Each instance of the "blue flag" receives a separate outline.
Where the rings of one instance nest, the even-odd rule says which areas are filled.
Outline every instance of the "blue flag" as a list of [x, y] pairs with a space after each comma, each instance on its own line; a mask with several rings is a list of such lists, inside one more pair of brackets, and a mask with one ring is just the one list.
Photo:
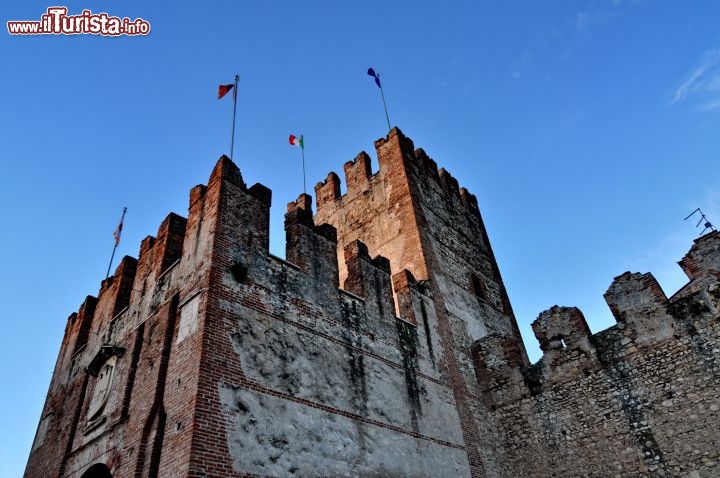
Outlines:
[[379, 88], [383, 88], [381, 86], [379, 75], [379, 74], [376, 73], [373, 68], [369, 68], [367, 74], [370, 76], [374, 77], [375, 81], [375, 82]]

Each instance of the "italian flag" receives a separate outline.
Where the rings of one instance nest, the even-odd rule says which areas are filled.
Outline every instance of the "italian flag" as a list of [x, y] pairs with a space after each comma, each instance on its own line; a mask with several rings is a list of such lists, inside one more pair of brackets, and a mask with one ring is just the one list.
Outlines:
[[299, 138], [291, 134], [289, 137], [289, 143], [292, 145], [299, 145], [301, 149], [304, 149], [304, 141], [302, 135]]

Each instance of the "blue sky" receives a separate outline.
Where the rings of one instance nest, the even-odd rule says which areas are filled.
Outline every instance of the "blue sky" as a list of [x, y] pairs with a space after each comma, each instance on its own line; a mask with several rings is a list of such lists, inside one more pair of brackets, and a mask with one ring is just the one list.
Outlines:
[[[371, 66], [381, 73], [391, 121], [477, 196], [510, 298], [533, 360], [540, 356], [528, 324], [553, 304], [581, 307], [594, 333], [615, 323], [601, 297], [615, 276], [627, 270], [654, 273], [669, 296], [686, 281], [677, 264], [700, 231], [683, 218], [698, 206], [720, 226], [720, 28], [720, 3], [712, 1], [473, 1], [255, 2], [220, 0], [212, 2], [64, 2], [72, 15], [86, 9], [150, 22], [151, 34], [138, 37], [0, 35], [0, 129], [1, 191], [0, 275], [4, 333], [0, 335], [0, 372], [6, 393], [1, 394], [0, 477], [17, 477], [23, 472], [67, 319], [88, 294], [96, 295], [113, 247], [112, 234], [123, 206], [129, 207], [118, 255], [137, 255], [140, 239], [155, 232], [168, 211], [186, 215], [189, 188], [205, 181], [219, 156], [229, 151], [232, 100], [217, 101], [217, 86], [240, 74], [235, 158], [247, 183], [261, 182], [273, 190], [271, 242], [273, 253], [284, 256], [282, 218], [286, 203], [303, 191], [299, 152], [286, 143], [289, 133], [305, 135], [308, 188], [364, 149], [374, 158], [373, 142], [387, 133], [378, 90], [365, 72]], [[4, 2], [1, 22], [38, 19], [51, 4], [29, 0]]]

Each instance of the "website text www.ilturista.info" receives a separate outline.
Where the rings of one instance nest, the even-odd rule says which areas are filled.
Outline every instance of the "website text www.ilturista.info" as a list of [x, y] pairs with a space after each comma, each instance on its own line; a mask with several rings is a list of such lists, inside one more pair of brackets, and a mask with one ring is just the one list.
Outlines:
[[147, 35], [150, 31], [150, 23], [140, 18], [133, 20], [111, 16], [106, 13], [95, 14], [88, 10], [84, 10], [78, 15], [67, 15], [67, 7], [49, 7], [46, 13], [42, 15], [40, 21], [7, 21], [8, 31], [11, 35], [40, 35], [45, 34], [64, 35], [87, 34], [110, 36], [117, 36], [126, 35], [130, 36], [139, 35]]

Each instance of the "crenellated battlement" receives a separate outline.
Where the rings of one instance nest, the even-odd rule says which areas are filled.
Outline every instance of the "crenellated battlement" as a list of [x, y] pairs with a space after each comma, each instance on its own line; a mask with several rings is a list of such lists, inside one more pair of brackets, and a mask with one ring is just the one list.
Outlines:
[[340, 180], [335, 172], [329, 172], [325, 181], [319, 182], [315, 185], [316, 204], [318, 208], [322, 207], [326, 204], [337, 200], [341, 197], [340, 190]]
[[[476, 197], [465, 188], [444, 168], [438, 169], [437, 163], [421, 148], [415, 148], [414, 143], [397, 128], [393, 128], [387, 136], [374, 142], [379, 168], [373, 173], [369, 155], [363, 151], [344, 165], [346, 192], [341, 194], [340, 178], [333, 172], [329, 173], [326, 180], [315, 185], [316, 209], [315, 222], [332, 224], [336, 229], [338, 240], [337, 252], [340, 282], [344, 282], [347, 273], [344, 264], [342, 247], [356, 240], [362, 241], [378, 254], [388, 258], [394, 273], [406, 269], [418, 280], [428, 279], [427, 250], [423, 249], [421, 233], [425, 224], [430, 224], [426, 216], [431, 216], [432, 230], [440, 243], [457, 235], [473, 239], [472, 243], [463, 244], [457, 243], [439, 247], [460, 248], [454, 253], [465, 257], [467, 271], [463, 271], [462, 278], [474, 276], [488, 282], [483, 288], [488, 296], [487, 303], [491, 303], [503, 313], [512, 314], [497, 266], [494, 261], [480, 213]], [[470, 287], [471, 282], [469, 278], [457, 285], [464, 288]], [[450, 223], [457, 229], [453, 231], [440, 231]], [[438, 213], [442, 213], [443, 219], [438, 218]]]
[[693, 280], [717, 273], [720, 269], [720, 231], [713, 231], [694, 240], [693, 245], [688, 253], [678, 263], [691, 281]]
[[327, 283], [328, 287], [338, 287], [338, 266], [335, 252], [337, 245], [337, 240], [335, 228], [326, 224], [315, 226], [311, 207], [312, 199], [308, 194], [301, 194], [296, 201], [289, 203], [285, 217], [286, 247], [286, 261], [295, 264], [303, 271], [311, 275], [313, 280]]
[[392, 288], [390, 284], [390, 264], [388, 259], [382, 256], [370, 257], [367, 246], [359, 240], [347, 244], [344, 248], [345, 265], [348, 273], [343, 285], [344, 289], [360, 297], [367, 298], [373, 293], [375, 301], [381, 309], [392, 310]]
[[[271, 192], [260, 183], [248, 188], [237, 166], [223, 155], [212, 171], [207, 185], [197, 185], [190, 190], [188, 218], [171, 212], [160, 225], [155, 236], [146, 236], [140, 243], [138, 259], [126, 256], [117, 267], [115, 274], [103, 281], [98, 300], [89, 297], [79, 312], [70, 316], [69, 323], [84, 322], [85, 335], [92, 324], [95, 302], [112, 303], [105, 322], [124, 310], [136, 325], [150, 318], [174, 290], [178, 290], [187, 274], [200, 272], [194, 268], [207, 268], [212, 249], [220, 246], [229, 256], [229, 272], [236, 282], [250, 280], [257, 285], [272, 278], [263, 276], [273, 268], [252, 269], [267, 261], [275, 261], [266, 247], [254, 248], [249, 246], [264, 244], [269, 233], [269, 223], [254, 219], [269, 215]], [[315, 225], [310, 194], [300, 194], [296, 200], [288, 203], [285, 215], [286, 249], [286, 263], [297, 267], [317, 287], [322, 283], [331, 288], [341, 288], [365, 300], [369, 316], [394, 317], [398, 314], [395, 298], [396, 293], [404, 294], [410, 304], [409, 288], [417, 291], [417, 283], [411, 272], [404, 270], [392, 276], [390, 260], [382, 255], [370, 256], [369, 249], [362, 241], [354, 240], [342, 246], [343, 258], [337, 256], [338, 241], [335, 227], [328, 224]], [[345, 165], [346, 176], [354, 186], [365, 187], [372, 176], [369, 155], [363, 153]], [[338, 176], [331, 172], [327, 181], [318, 185], [317, 189], [338, 190]], [[404, 310], [408, 315], [404, 320], [415, 325], [414, 311], [409, 304]], [[339, 265], [348, 272], [341, 282], [338, 276]]]
[[410, 167], [415, 172], [437, 183], [448, 197], [456, 198], [474, 215], [479, 215], [477, 200], [466, 188], [460, 187], [458, 181], [444, 168], [438, 169], [437, 163], [421, 148], [415, 149], [412, 140], [406, 136], [395, 126], [386, 137], [375, 141], [376, 153], [380, 167], [376, 173], [372, 173], [370, 156], [363, 150], [352, 160], [344, 163], [346, 193], [341, 195], [341, 180], [335, 172], [330, 172], [324, 181], [318, 182], [315, 187], [316, 205], [319, 211], [344, 198], [353, 198], [380, 186], [390, 184], [399, 174], [400, 180], [407, 181], [408, 172], [402, 172]]
[[[602, 373], [619, 362], [631, 361], [656, 349], [671, 348], [698, 341], [703, 342], [708, 339], [698, 337], [699, 331], [720, 320], [720, 234], [711, 233], [696, 240], [690, 251], [679, 264], [687, 271], [690, 282], [669, 299], [653, 275], [627, 272], [615, 277], [604, 297], [617, 322], [615, 326], [592, 335], [582, 312], [576, 307], [564, 307], [554, 306], [540, 314], [532, 324], [533, 331], [543, 353], [541, 361], [528, 368], [522, 362], [512, 359], [515, 341], [511, 337], [495, 334], [478, 339], [472, 347], [475, 369], [481, 386], [486, 390], [491, 390], [496, 403], [507, 403], [508, 397], [517, 400], [530, 394], [544, 393], [557, 382], [580, 380]], [[704, 356], [711, 351], [697, 349], [695, 353]], [[524, 381], [517, 380], [517, 373], [523, 373]]]
[[371, 160], [369, 156], [366, 152], [362, 151], [354, 160], [346, 162], [344, 166], [345, 178], [348, 194], [357, 194], [369, 189], [369, 182], [372, 175], [371, 164]]
[[418, 324], [418, 319], [413, 306], [413, 295], [419, 293], [420, 289], [417, 281], [409, 270], [405, 269], [396, 273], [391, 276], [393, 290], [395, 295], [397, 306], [398, 316], [402, 317], [407, 321], [413, 324]]
[[563, 351], [579, 350], [586, 353], [593, 353], [593, 348], [589, 340], [591, 334], [583, 313], [577, 307], [562, 307], [555, 306], [543, 312], [539, 316], [531, 325], [536, 338], [539, 342], [541, 350], [545, 353], [556, 354]]
[[459, 185], [457, 180], [447, 171], [442, 167], [438, 172], [438, 177], [441, 185], [443, 189], [447, 195], [455, 198], [460, 199]]
[[414, 152], [415, 161], [419, 170], [425, 175], [430, 178], [440, 181], [439, 176], [437, 163], [431, 158], [430, 158], [422, 148], [416, 148]]
[[486, 336], [476, 341], [470, 349], [476, 376], [486, 402], [491, 407], [497, 406], [508, 401], [514, 401], [521, 397], [525, 391], [522, 371], [524, 362], [521, 346], [516, 339], [503, 334], [495, 333]]
[[[679, 263], [691, 280], [669, 299], [653, 275], [627, 272], [615, 277], [604, 297], [618, 324], [592, 335], [582, 312], [576, 307], [553, 307], [541, 313], [531, 326], [544, 354], [537, 363], [528, 366], [518, 359], [518, 342], [506, 334], [490, 334], [476, 341], [471, 348], [477, 380], [484, 397], [505, 437], [505, 449], [510, 458], [507, 470], [520, 471], [522, 476], [549, 476], [547, 470], [570, 476], [582, 476], [588, 470], [613, 470], [619, 476], [702, 476], [696, 471], [685, 474], [679, 470], [701, 470], [709, 476], [717, 475], [716, 458], [697, 460], [687, 455], [686, 446], [698, 450], [697, 456], [716, 457], [717, 417], [714, 413], [702, 413], [697, 410], [716, 409], [720, 388], [720, 356], [717, 352], [720, 344], [720, 234], [710, 233], [696, 240], [688, 253]], [[526, 466], [530, 455], [534, 466]]]
[[626, 272], [620, 276], [616, 277], [604, 297], [619, 326], [626, 326], [632, 333], [634, 342], [638, 344], [656, 342], [668, 339], [676, 334], [676, 327], [674, 318], [668, 312], [669, 301], [654, 276], [649, 273], [643, 274]]

